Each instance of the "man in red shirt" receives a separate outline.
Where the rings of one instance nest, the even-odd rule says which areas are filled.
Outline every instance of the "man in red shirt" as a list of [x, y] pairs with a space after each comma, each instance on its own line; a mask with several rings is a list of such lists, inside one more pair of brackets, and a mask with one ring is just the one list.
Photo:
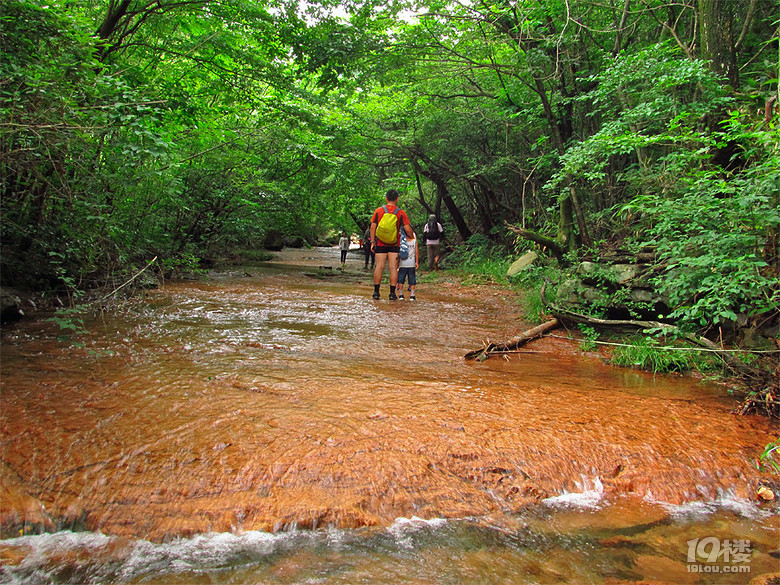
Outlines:
[[[404, 229], [409, 239], [414, 235], [406, 212], [397, 206], [399, 191], [390, 188], [386, 194], [386, 204], [376, 209], [371, 219], [370, 234], [372, 249], [375, 253], [376, 260], [374, 274], [374, 286], [373, 299], [380, 299], [379, 291], [385, 264], [388, 264], [389, 270], [390, 291], [389, 300], [397, 300], [396, 289], [398, 275], [399, 255], [399, 236], [400, 229]], [[386, 241], [377, 236], [377, 229], [385, 213], [395, 214], [397, 227], [394, 239], [385, 235]]]

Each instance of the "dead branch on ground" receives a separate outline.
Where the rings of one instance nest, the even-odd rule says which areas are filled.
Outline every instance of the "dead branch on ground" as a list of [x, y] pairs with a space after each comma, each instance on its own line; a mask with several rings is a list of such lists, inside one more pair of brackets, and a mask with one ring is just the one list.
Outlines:
[[560, 324], [557, 318], [530, 329], [511, 339], [502, 343], [488, 343], [482, 348], [468, 352], [464, 357], [468, 360], [476, 359], [481, 362], [494, 353], [502, 353], [520, 348], [527, 343], [542, 336], [549, 331], [557, 328]]

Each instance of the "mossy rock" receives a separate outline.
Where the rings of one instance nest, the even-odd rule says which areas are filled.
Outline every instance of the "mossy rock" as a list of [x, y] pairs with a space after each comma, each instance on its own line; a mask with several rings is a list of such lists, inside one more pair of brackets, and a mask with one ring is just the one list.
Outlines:
[[507, 272], [507, 278], [512, 278], [528, 268], [538, 257], [537, 252], [529, 251], [514, 262], [509, 268]]

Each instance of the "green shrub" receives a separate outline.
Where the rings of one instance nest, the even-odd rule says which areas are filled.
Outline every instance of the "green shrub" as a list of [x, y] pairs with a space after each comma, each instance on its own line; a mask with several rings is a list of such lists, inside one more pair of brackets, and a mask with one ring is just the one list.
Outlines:
[[580, 343], [580, 349], [584, 352], [592, 351], [596, 349], [596, 342], [599, 336], [598, 331], [594, 327], [582, 324], [580, 324], [579, 328], [585, 338]]
[[264, 262], [273, 259], [274, 255], [267, 250], [259, 248], [254, 249], [248, 249], [239, 251], [239, 255], [241, 256], [242, 260], [250, 262]]
[[545, 320], [547, 311], [547, 303], [556, 297], [560, 273], [559, 269], [546, 263], [546, 258], [540, 257], [536, 264], [530, 266], [510, 279], [508, 280], [514, 285], [519, 286], [522, 290], [522, 302], [524, 306], [526, 319], [532, 322], [539, 323]]

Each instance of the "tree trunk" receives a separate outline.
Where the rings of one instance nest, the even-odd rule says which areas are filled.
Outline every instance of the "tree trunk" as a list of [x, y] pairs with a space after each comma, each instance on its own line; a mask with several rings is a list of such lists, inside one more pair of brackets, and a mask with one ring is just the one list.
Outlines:
[[487, 185], [482, 183], [479, 179], [471, 180], [466, 179], [466, 183], [471, 191], [472, 197], [476, 204], [476, 212], [478, 216], [482, 231], [486, 235], [491, 233], [494, 226], [491, 204], [495, 197], [493, 190]]
[[413, 163], [415, 177], [418, 195], [418, 200], [423, 208], [425, 209], [428, 215], [434, 212], [425, 199], [424, 193], [420, 177], [420, 170], [419, 165], [416, 160]]
[[624, 0], [624, 4], [619, 23], [616, 23], [615, 40], [612, 51], [613, 57], [618, 55], [622, 48], [623, 32], [625, 28], [630, 9], [630, 0]]
[[733, 37], [732, 26], [732, 17], [734, 6], [733, 0], [698, 0], [698, 9], [700, 24], [700, 57], [710, 62], [712, 70], [726, 78], [728, 83], [734, 88], [738, 88], [739, 78], [736, 55], [736, 45]]
[[111, 2], [106, 15], [98, 30], [98, 36], [102, 41], [106, 41], [111, 37], [122, 18], [124, 18], [132, 1], [130, 0], [123, 0], [117, 5]]
[[[578, 201], [574, 185], [570, 179], [569, 184], [569, 196], [560, 201], [560, 211], [558, 240], [564, 242], [568, 250], [575, 249], [577, 243], [573, 227], [575, 223], [575, 212], [577, 223], [580, 229], [580, 234], [584, 241], [589, 241], [586, 223]], [[543, 82], [538, 76], [534, 74], [534, 79], [537, 95], [540, 97], [556, 150], [561, 157], [565, 152], [565, 146]]]
[[563, 262], [563, 257], [568, 250], [560, 241], [540, 234], [534, 231], [512, 225], [507, 223], [506, 225], [508, 229], [526, 239], [546, 248], [555, 256], [559, 263]]
[[370, 223], [370, 219], [361, 220], [360, 218], [356, 216], [354, 212], [349, 211], [349, 215], [357, 226], [359, 230], [360, 235], [364, 234], [365, 230], [369, 227]]

